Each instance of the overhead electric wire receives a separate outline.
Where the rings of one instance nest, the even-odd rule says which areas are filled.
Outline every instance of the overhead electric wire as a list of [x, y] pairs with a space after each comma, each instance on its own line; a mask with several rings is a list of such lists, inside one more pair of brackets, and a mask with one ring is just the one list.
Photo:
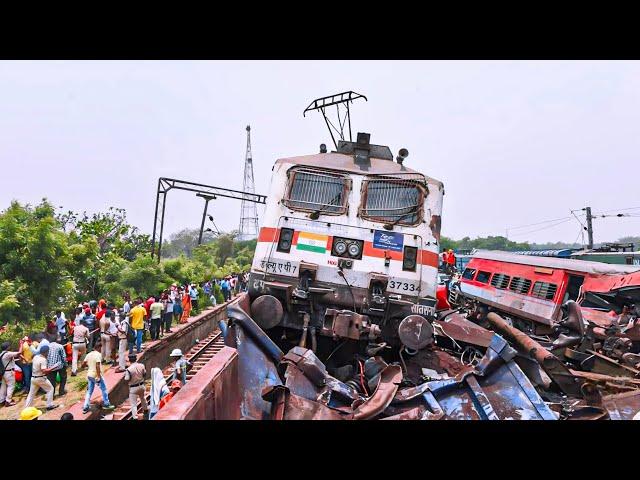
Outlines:
[[544, 224], [554, 222], [561, 220], [569, 219], [572, 217], [564, 217], [560, 218], [549, 220], [539, 222], [531, 224], [518, 226], [516, 227], [510, 227], [506, 229], [510, 231], [516, 229], [517, 229]]
[[522, 232], [514, 234], [516, 236], [526, 235], [540, 231], [558, 226], [559, 225], [566, 223], [572, 219], [571, 217], [567, 217], [567, 218], [554, 224], [550, 225], [537, 229], [525, 232]]

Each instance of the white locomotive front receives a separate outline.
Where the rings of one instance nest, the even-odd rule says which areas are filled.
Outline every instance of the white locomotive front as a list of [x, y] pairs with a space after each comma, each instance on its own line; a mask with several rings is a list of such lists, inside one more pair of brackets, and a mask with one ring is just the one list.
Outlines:
[[252, 317], [275, 341], [311, 347], [321, 359], [334, 350], [336, 340], [351, 340], [353, 349], [363, 348], [384, 353], [385, 347], [402, 347], [418, 351], [434, 340], [431, 325], [435, 310], [443, 183], [402, 165], [408, 152], [402, 149], [395, 162], [389, 147], [369, 144], [369, 134], [359, 133], [356, 142], [340, 141], [335, 152], [280, 159], [275, 163], [263, 221], [260, 231], [250, 276], [249, 289]]

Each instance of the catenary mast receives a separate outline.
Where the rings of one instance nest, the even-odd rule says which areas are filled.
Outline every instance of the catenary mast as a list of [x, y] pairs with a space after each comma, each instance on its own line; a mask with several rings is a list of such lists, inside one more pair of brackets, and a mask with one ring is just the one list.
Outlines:
[[[258, 230], [258, 218], [256, 205], [252, 202], [243, 200], [241, 207], [241, 213], [238, 240], [249, 240], [257, 238]], [[255, 189], [253, 168], [250, 135], [250, 126], [246, 126], [247, 136], [247, 140], [246, 153], [244, 167], [244, 172], [243, 191], [249, 193], [255, 193]]]

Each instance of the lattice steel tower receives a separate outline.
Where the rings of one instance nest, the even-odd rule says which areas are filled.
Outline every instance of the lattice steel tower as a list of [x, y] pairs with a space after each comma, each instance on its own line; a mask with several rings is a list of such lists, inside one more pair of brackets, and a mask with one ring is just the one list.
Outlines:
[[[258, 217], [256, 204], [254, 202], [243, 200], [241, 207], [241, 213], [238, 240], [249, 240], [257, 238], [258, 232]], [[249, 193], [255, 193], [254, 177], [251, 148], [250, 133], [250, 126], [246, 126], [247, 138], [246, 154], [244, 168], [244, 174], [243, 191]]]

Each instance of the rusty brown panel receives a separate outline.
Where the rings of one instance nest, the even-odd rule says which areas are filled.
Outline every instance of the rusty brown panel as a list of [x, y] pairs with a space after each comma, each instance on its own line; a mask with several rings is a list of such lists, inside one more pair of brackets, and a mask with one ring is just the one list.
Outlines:
[[291, 393], [287, 393], [285, 402], [284, 415], [284, 420], [345, 420], [344, 416], [320, 403], [309, 400]]
[[494, 333], [468, 320], [458, 313], [449, 314], [444, 320], [440, 320], [433, 322], [441, 327], [445, 334], [457, 341], [486, 348], [490, 344]]
[[385, 408], [389, 406], [397, 391], [403, 376], [401, 367], [396, 365], [388, 365], [380, 374], [379, 384], [373, 394], [354, 410], [353, 419], [358, 420], [365, 420], [374, 417], [383, 412]]
[[439, 244], [440, 242], [441, 230], [441, 216], [439, 215], [432, 215], [429, 225], [430, 228], [434, 237], [437, 241]]
[[632, 391], [603, 397], [602, 404], [607, 411], [611, 420], [631, 420], [640, 410], [640, 390]]
[[636, 378], [640, 375], [640, 371], [636, 369], [619, 363], [615, 360], [592, 350], [587, 350], [588, 353], [592, 355], [593, 367], [589, 370], [594, 373], [598, 373], [618, 377], [622, 376], [627, 377]]
[[491, 324], [495, 331], [509, 339], [521, 353], [535, 359], [554, 382], [562, 389], [564, 393], [581, 397], [581, 392], [580, 388], [582, 382], [574, 376], [572, 376], [571, 372], [558, 358], [533, 339], [526, 334], [508, 324], [504, 319], [492, 311], [487, 315], [487, 319]]
[[435, 414], [425, 409], [424, 407], [418, 406], [404, 412], [386, 417], [380, 420], [436, 420], [442, 419], [444, 415], [443, 413]]

